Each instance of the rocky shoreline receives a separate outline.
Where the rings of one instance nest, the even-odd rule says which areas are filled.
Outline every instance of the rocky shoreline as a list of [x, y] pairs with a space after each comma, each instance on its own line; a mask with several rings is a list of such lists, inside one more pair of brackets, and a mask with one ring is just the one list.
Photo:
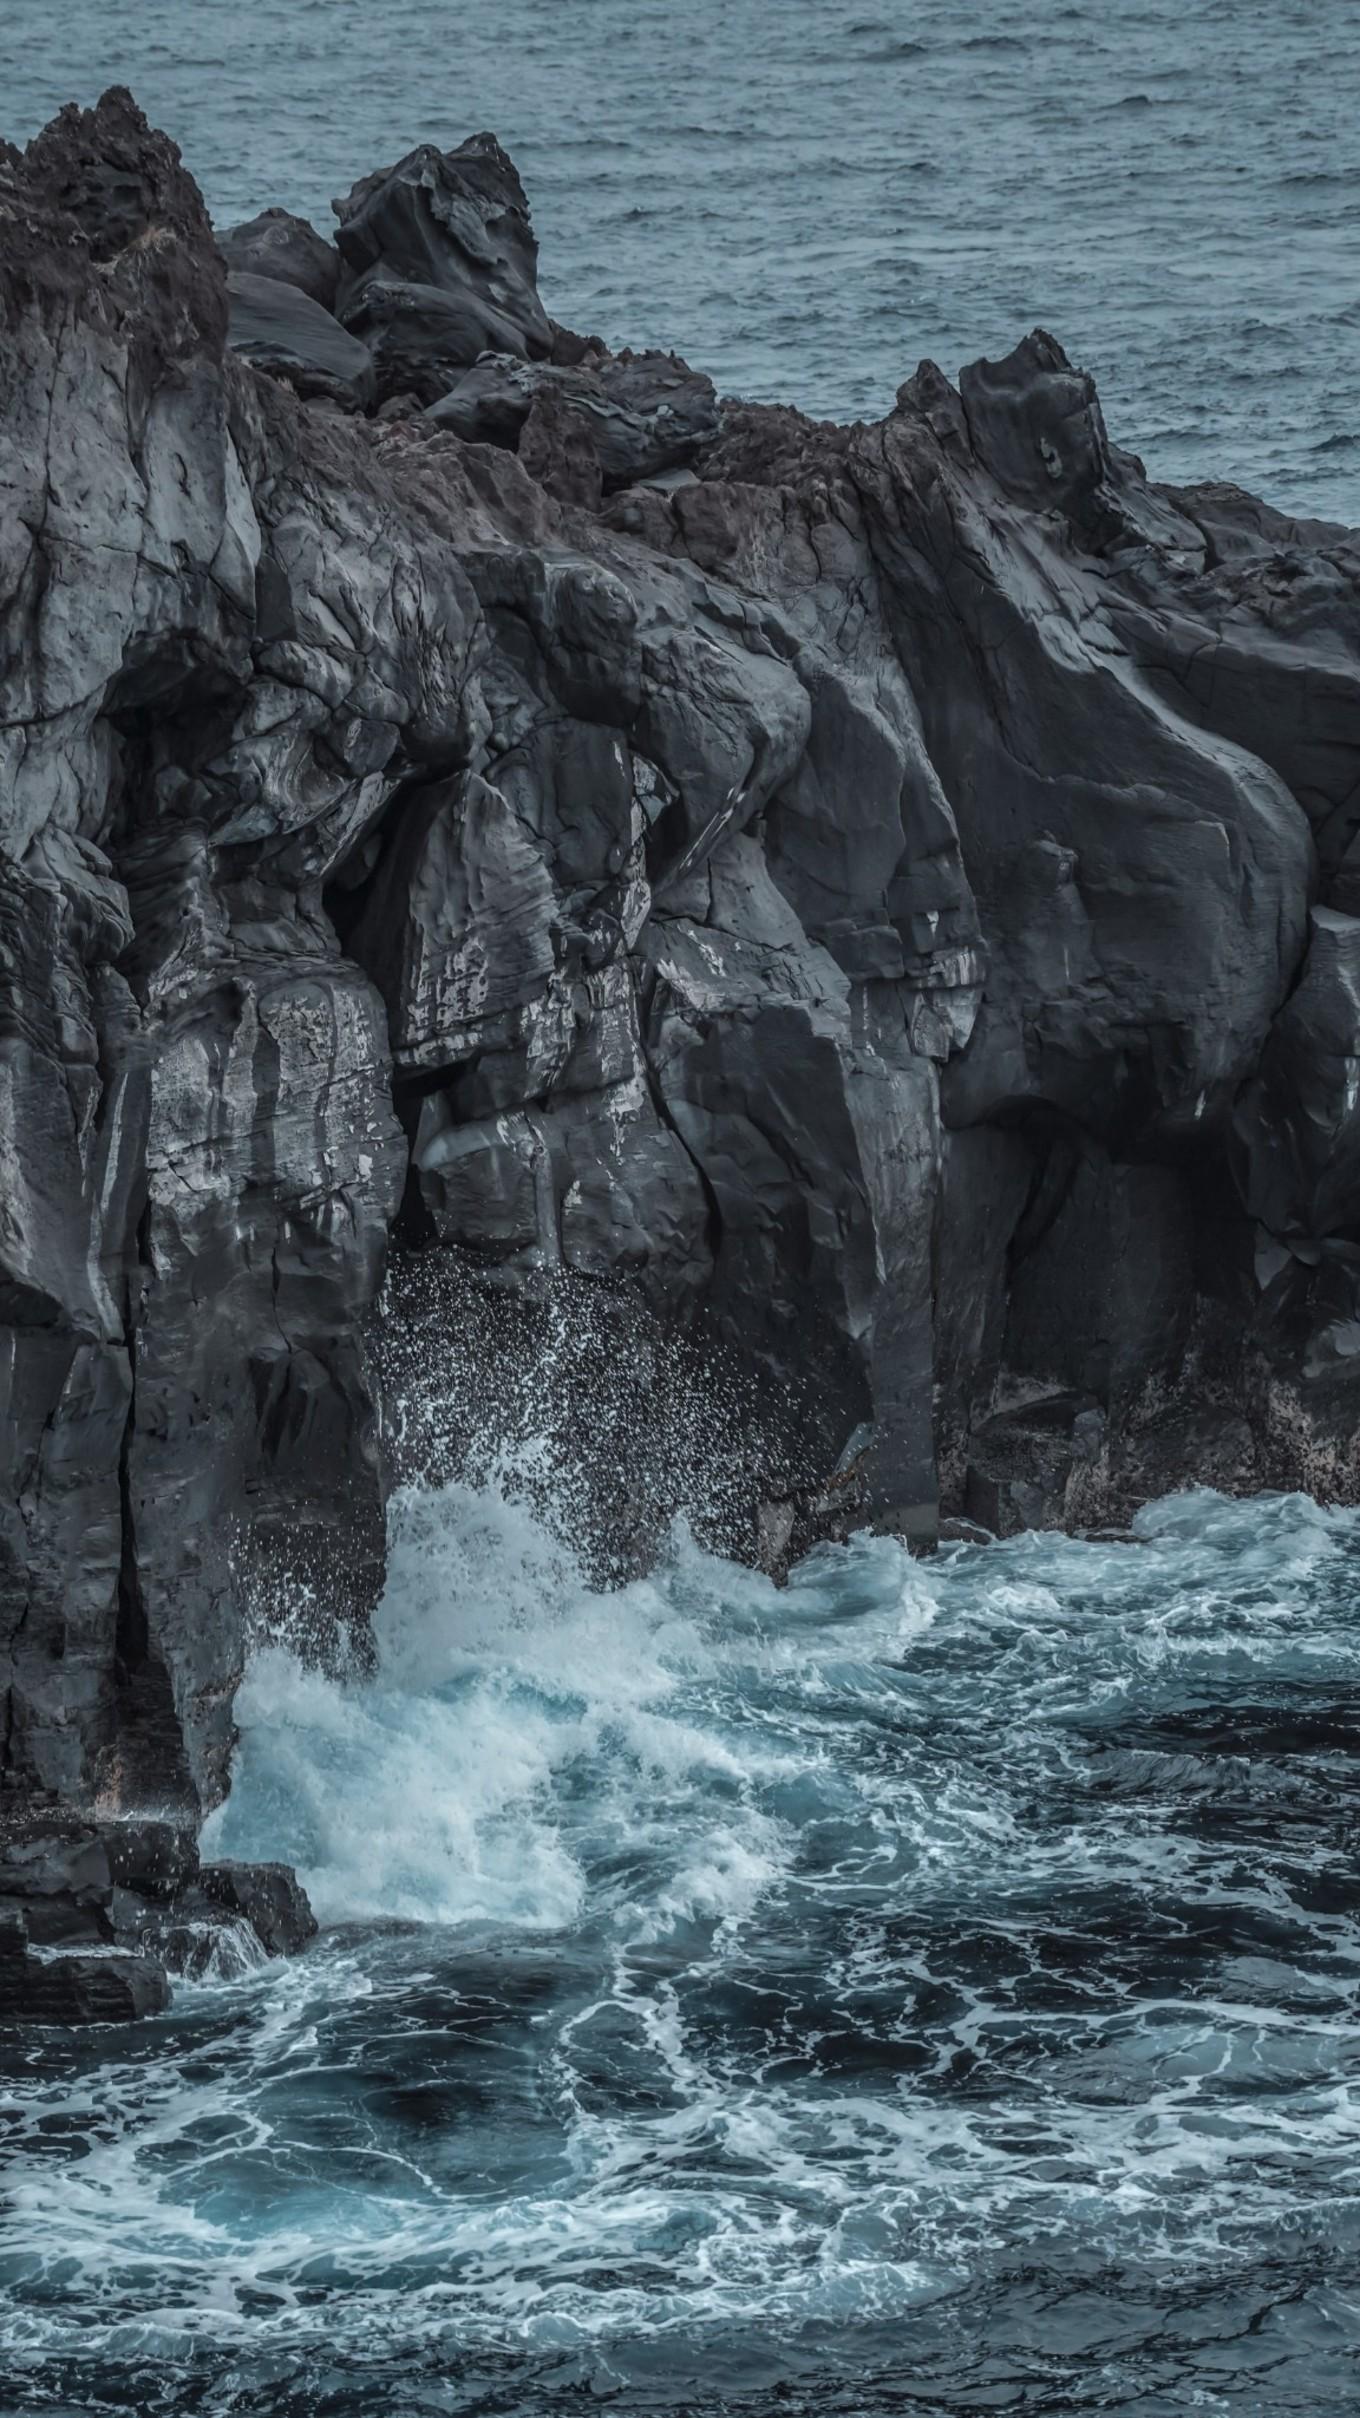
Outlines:
[[[872, 1521], [927, 1547], [949, 1525], [1102, 1527], [1186, 1483], [1360, 1499], [1360, 538], [1286, 517], [1230, 486], [1164, 489], [1108, 440], [1093, 386], [1042, 332], [951, 383], [925, 362], [882, 422], [841, 427], [730, 400], [677, 357], [618, 353], [546, 316], [520, 180], [492, 137], [415, 151], [338, 202], [336, 242], [277, 211], [217, 236], [173, 145], [118, 91], [0, 156], [0, 1336], [6, 1408], [0, 1514], [0, 1806], [11, 1810], [0, 1883], [0, 2001], [55, 2006], [49, 1952], [98, 1965], [119, 2004], [155, 2003], [167, 1919], [213, 1929], [227, 1883], [186, 1863], [168, 1898], [115, 1870], [149, 1811], [185, 1842], [226, 1787], [243, 1650], [242, 1552], [302, 1571], [325, 1616], [361, 1629], [382, 1578], [389, 1457], [370, 1312], [390, 1254], [443, 1255], [512, 1300], [564, 1282], [624, 1293], [667, 1335], [710, 1338], [749, 1374], [782, 1444], [750, 1486], [748, 1549], [774, 1565], [814, 1537]], [[78, 1886], [51, 1888], [40, 1936], [23, 1873], [70, 1851], [108, 1866], [93, 1936]]]
[[297, 1953], [317, 1932], [306, 1894], [286, 1865], [201, 1861], [193, 1829], [164, 1820], [91, 1821], [40, 1803], [18, 1809], [11, 1803], [0, 1816], [0, 2024], [117, 2022], [163, 2011], [171, 1997], [171, 1977], [232, 1979], [266, 1957]]

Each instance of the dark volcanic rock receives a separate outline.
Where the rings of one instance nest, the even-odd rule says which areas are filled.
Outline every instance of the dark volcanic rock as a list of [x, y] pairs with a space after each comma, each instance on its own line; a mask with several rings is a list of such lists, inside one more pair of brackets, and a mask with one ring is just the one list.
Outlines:
[[[382, 1549], [381, 1485], [358, 1319], [376, 1284], [404, 1167], [381, 1005], [318, 911], [318, 882], [380, 796], [392, 716], [409, 713], [380, 676], [382, 608], [347, 640], [312, 586], [301, 614], [289, 603], [294, 519], [288, 479], [269, 474], [277, 536], [252, 501], [273, 389], [223, 357], [225, 291], [205, 215], [164, 140], [136, 129], [117, 95], [92, 114], [61, 119], [24, 160], [3, 164], [8, 379], [0, 432], [0, 473], [8, 498], [1, 604], [6, 775], [0, 819], [0, 1084], [10, 1145], [0, 1246], [9, 1510], [0, 1521], [8, 1680], [7, 1767], [15, 1783], [130, 1804], [212, 1799], [224, 1779], [241, 1642], [234, 1558], [243, 1534], [321, 1567], [342, 1500], [350, 1528], [336, 1567], [337, 1602], [362, 1602]], [[69, 215], [70, 195], [102, 194], [105, 150], [117, 168], [118, 222]], [[332, 1472], [329, 1505], [300, 1474], [315, 1461]], [[357, 556], [383, 589], [377, 535]], [[368, 1501], [369, 1577], [353, 1549]]]
[[1009, 1309], [1003, 1344], [1003, 1361], [1013, 1375], [1083, 1392], [1119, 1412], [1145, 1396], [1150, 1386], [1174, 1382], [1187, 1345], [1194, 1307], [1193, 1220], [1184, 1179], [1167, 1166], [1116, 1163], [1090, 1143], [1048, 1155], [1043, 1178], [1011, 1236]]
[[329, 313], [334, 311], [341, 270], [339, 252], [306, 221], [282, 209], [268, 208], [249, 221], [216, 234], [216, 246], [229, 271], [279, 281], [302, 291]]
[[0, 1911], [22, 1916], [29, 1941], [39, 1944], [77, 1940], [109, 1940], [113, 1934], [110, 1907], [113, 1883], [106, 1840], [92, 1825], [46, 1812], [29, 1820], [10, 1824], [0, 1844]]
[[118, 1944], [130, 1952], [153, 1959], [173, 1979], [231, 1981], [259, 1968], [267, 1954], [254, 1928], [241, 1916], [210, 1901], [201, 1890], [193, 1890], [173, 1906], [120, 1893], [115, 1899]]
[[[292, 1955], [317, 1932], [306, 1896], [290, 1869], [281, 1865], [217, 1864], [201, 1868], [194, 1834], [177, 1823], [148, 1816], [100, 1824], [43, 1804], [24, 1807], [11, 1795], [0, 1821], [0, 1954], [10, 1959], [8, 1980], [0, 1973], [0, 2017], [56, 2022], [113, 2021], [165, 2004], [167, 1973], [229, 1977], [265, 1955]], [[99, 1947], [99, 1955], [78, 1958], [75, 1947]]]
[[1042, 1395], [985, 1419], [974, 1431], [964, 1501], [966, 1515], [994, 1535], [1009, 1535], [1021, 1530], [1084, 1526], [1099, 1518], [1105, 1495], [1106, 1420], [1100, 1405], [1089, 1396], [1059, 1393]]
[[190, 1830], [166, 1821], [143, 1817], [106, 1824], [101, 1833], [113, 1884], [155, 1901], [171, 1902], [198, 1881], [199, 1859], [196, 1837]]
[[374, 277], [341, 305], [342, 325], [363, 343], [373, 365], [380, 401], [409, 397], [419, 409], [439, 399], [489, 343], [504, 344], [513, 331], [494, 323], [481, 306], [432, 286]]
[[431, 422], [470, 441], [517, 447], [531, 415], [551, 405], [564, 435], [568, 429], [599, 468], [599, 491], [606, 492], [688, 466], [718, 432], [719, 420], [712, 382], [672, 355], [597, 355], [573, 369], [492, 354], [479, 361], [427, 414]]
[[1242, 1151], [1240, 1178], [1245, 1207], [1267, 1232], [1283, 1241], [1312, 1241], [1356, 1231], [1360, 1205], [1360, 918], [1318, 906], [1310, 917], [1310, 940], [1300, 979], [1274, 1023], [1256, 1073], [1236, 1103], [1234, 1125]]
[[274, 1955], [292, 1955], [316, 1935], [317, 1925], [307, 1898], [290, 1867], [276, 1863], [219, 1862], [203, 1866], [201, 1876], [203, 1892], [211, 1904], [238, 1914], [247, 1922], [267, 1951]]
[[[386, 1434], [368, 1324], [392, 1235], [530, 1305], [571, 1275], [730, 1355], [783, 1439], [749, 1481], [748, 1532], [773, 1567], [815, 1533], [872, 1520], [927, 1542], [944, 1517], [1104, 1525], [1174, 1483], [1297, 1484], [1360, 1500], [1360, 950], [1360, 544], [1345, 530], [1289, 520], [1229, 488], [1162, 491], [1108, 437], [1092, 384], [1042, 332], [952, 385], [924, 363], [881, 422], [839, 430], [782, 409], [726, 403], [670, 356], [611, 354], [544, 317], [523, 191], [491, 139], [414, 152], [340, 203], [338, 317], [375, 357], [375, 420], [315, 409], [228, 346], [226, 272], [179, 156], [118, 93], [0, 159], [5, 386], [0, 412], [0, 1346], [6, 1407], [0, 1498], [1, 1779], [11, 1799], [163, 1812], [173, 1841], [225, 1787], [248, 1601], [310, 1601], [319, 1633], [363, 1621], [383, 1577]], [[38, 1862], [9, 1900], [48, 1921], [177, 1920], [198, 1886], [187, 1863], [166, 1886], [127, 1834], [104, 1885]], [[336, 342], [311, 238], [262, 221], [226, 240], [247, 288], [276, 242], [271, 308]], [[302, 1919], [260, 1883], [244, 1912], [282, 1938]]]
[[165, 1969], [155, 1958], [121, 1950], [89, 1955], [56, 1952], [43, 1960], [30, 1957], [19, 2012], [22, 2021], [50, 2024], [98, 2024], [126, 2022], [165, 2010], [172, 1994]]
[[339, 325], [329, 311], [298, 287], [269, 276], [233, 271], [228, 278], [230, 312], [228, 340], [232, 348], [255, 366], [284, 381], [305, 399], [333, 401], [348, 410], [359, 410], [372, 400], [376, 384], [374, 366], [366, 347]]
[[343, 269], [337, 307], [343, 324], [364, 339], [376, 361], [383, 396], [408, 390], [432, 402], [484, 351], [544, 359], [552, 352], [553, 333], [536, 291], [537, 250], [522, 186], [513, 165], [491, 135], [478, 135], [447, 154], [422, 144], [392, 168], [363, 178], [335, 208]]
[[163, 2011], [170, 1999], [170, 1984], [164, 1968], [155, 1958], [119, 1949], [88, 1953], [60, 1949], [34, 1953], [27, 1945], [23, 1917], [0, 1910], [0, 2024], [82, 2025], [126, 2022]]

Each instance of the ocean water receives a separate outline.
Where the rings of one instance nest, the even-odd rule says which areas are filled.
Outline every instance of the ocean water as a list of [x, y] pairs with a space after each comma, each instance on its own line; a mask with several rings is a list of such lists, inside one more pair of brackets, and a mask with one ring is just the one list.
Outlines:
[[0, 133], [27, 138], [61, 103], [123, 80], [180, 142], [216, 214], [226, 222], [277, 201], [330, 226], [330, 198], [421, 139], [447, 145], [488, 126], [508, 145], [526, 178], [542, 246], [542, 292], [557, 317], [615, 340], [674, 346], [712, 373], [723, 391], [794, 402], [835, 418], [878, 415], [924, 355], [946, 368], [1005, 352], [1037, 322], [1098, 378], [1111, 431], [1167, 480], [1232, 477], [1290, 510], [1360, 521], [1360, 49], [1352, 0], [796, 0], [501, 0], [63, 0], [8, 0], [0, 14]]
[[181, 1985], [170, 2013], [139, 2030], [0, 2041], [8, 2149], [0, 2254], [5, 2413], [269, 2413], [271, 2418], [538, 2418], [545, 2413], [1138, 2413], [1140, 2418], [1354, 2411], [1360, 2396], [1360, 1517], [1285, 1497], [1244, 1504], [1197, 1492], [1146, 1510], [1132, 1540], [951, 1546], [924, 1563], [870, 1536], [813, 1554], [786, 1590], [701, 1550], [681, 1522], [650, 1576], [600, 1594], [550, 1513], [532, 1510], [511, 1465], [480, 1483], [410, 1489], [394, 1503], [391, 1572], [368, 1672], [324, 1677], [280, 1641], [261, 1644], [241, 1698], [242, 1748], [232, 1797], [209, 1831], [218, 1851], [296, 1858], [327, 1927], [307, 1955], [224, 1984]]

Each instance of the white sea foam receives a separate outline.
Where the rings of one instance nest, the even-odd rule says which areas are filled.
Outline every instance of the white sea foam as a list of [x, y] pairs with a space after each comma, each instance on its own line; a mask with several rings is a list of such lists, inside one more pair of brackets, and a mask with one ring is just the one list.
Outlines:
[[625, 2344], [754, 2328], [767, 2346], [810, 2325], [891, 2325], [1024, 2270], [1174, 2277], [1209, 2308], [1276, 2255], [1325, 2259], [1360, 2191], [1360, 1938], [1345, 1866], [1345, 1758], [1328, 1742], [1360, 1676], [1355, 1520], [1291, 1500], [1239, 1506], [1201, 1495], [1154, 1508], [1130, 1545], [1034, 1537], [915, 1562], [885, 1537], [820, 1549], [784, 1589], [701, 1550], [681, 1523], [650, 1576], [602, 1590], [510, 1461], [479, 1485], [410, 1490], [393, 1505], [391, 1569], [370, 1670], [327, 1676], [277, 1641], [257, 1652], [240, 1699], [242, 1741], [231, 1800], [209, 1827], [214, 1850], [298, 1861], [329, 1931], [302, 1960], [189, 1992], [134, 2044], [19, 2079], [14, 2102], [36, 2150], [56, 2123], [81, 2151], [21, 2167], [1, 2251], [14, 2356], [136, 2358], [400, 2356], [406, 2362]]
[[[581, 1910], [586, 1882], [563, 1807], [588, 1784], [597, 1799], [594, 1828], [648, 1847], [673, 1867], [651, 1903], [649, 1922], [735, 1908], [780, 1870], [775, 1827], [748, 1806], [734, 1828], [728, 1803], [789, 1762], [746, 1740], [738, 1753], [721, 1724], [696, 1723], [673, 1699], [721, 1669], [712, 1564], [678, 1527], [662, 1572], [614, 1592], [592, 1588], [573, 1549], [504, 1482], [408, 1489], [393, 1503], [389, 1578], [374, 1620], [375, 1670], [367, 1677], [328, 1676], [280, 1645], [258, 1651], [237, 1701], [242, 1743], [232, 1797], [205, 1834], [214, 1853], [283, 1855], [297, 1864], [322, 1920], [398, 1919], [450, 1924], [487, 1921], [550, 1929], [572, 1924]], [[759, 1653], [759, 1617], [777, 1605], [774, 1590], [753, 1574], [735, 1574]], [[689, 1817], [671, 1828], [677, 1792]]]

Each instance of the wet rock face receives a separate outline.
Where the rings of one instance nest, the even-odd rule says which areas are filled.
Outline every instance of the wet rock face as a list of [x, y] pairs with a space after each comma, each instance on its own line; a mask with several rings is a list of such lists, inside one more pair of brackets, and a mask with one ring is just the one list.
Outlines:
[[[10, 1795], [192, 1823], [226, 1786], [247, 1600], [304, 1580], [326, 1621], [362, 1623], [382, 1577], [385, 1458], [369, 1320], [393, 1234], [528, 1302], [563, 1280], [610, 1288], [734, 1355], [782, 1424], [781, 1467], [752, 1477], [751, 1549], [775, 1566], [814, 1535], [875, 1519], [927, 1543], [944, 1516], [1098, 1524], [1176, 1482], [1301, 1483], [1354, 1499], [1360, 1282], [1357, 1161], [1360, 553], [1348, 532], [1288, 522], [1232, 490], [1160, 491], [1109, 440], [1092, 386], [1042, 333], [952, 385], [926, 363], [882, 422], [843, 430], [729, 402], [672, 356], [614, 354], [545, 317], [523, 189], [491, 138], [413, 152], [340, 203], [338, 247], [276, 213], [216, 240], [174, 148], [118, 93], [0, 158], [5, 362], [0, 469], [0, 1780]], [[72, 1872], [47, 1894], [75, 1916], [105, 1882]], [[172, 1915], [179, 1898], [110, 1868], [108, 1884]]]
[[166, 1969], [154, 1958], [131, 1951], [83, 1953], [66, 1950], [35, 1954], [29, 1947], [22, 1917], [0, 1913], [0, 2023], [53, 2026], [122, 2024], [162, 2012], [170, 2004], [171, 1986]]
[[9, 1791], [0, 1818], [0, 2023], [68, 2024], [123, 2022], [162, 2010], [170, 2001], [173, 1976], [226, 1978], [267, 1957], [297, 1954], [317, 1930], [305, 1893], [287, 1866], [200, 1862], [193, 1830], [163, 1819], [104, 1823], [37, 1803], [25, 1806]]

